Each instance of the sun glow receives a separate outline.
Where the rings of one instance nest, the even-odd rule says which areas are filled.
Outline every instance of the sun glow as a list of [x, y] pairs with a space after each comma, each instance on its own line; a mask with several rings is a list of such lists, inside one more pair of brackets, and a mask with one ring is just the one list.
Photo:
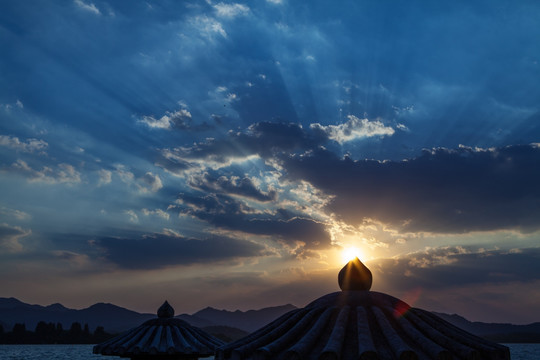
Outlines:
[[353, 247], [347, 247], [343, 249], [341, 253], [341, 257], [343, 262], [346, 263], [350, 261], [357, 257], [361, 260], [362, 260], [363, 256], [362, 252], [357, 248]]

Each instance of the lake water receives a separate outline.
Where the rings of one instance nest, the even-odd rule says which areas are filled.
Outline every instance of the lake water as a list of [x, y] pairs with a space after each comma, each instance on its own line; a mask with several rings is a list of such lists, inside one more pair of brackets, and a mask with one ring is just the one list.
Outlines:
[[[121, 359], [117, 357], [107, 357], [92, 354], [93, 345], [0, 345], [0, 360], [72, 360]], [[531, 360], [540, 359], [540, 344], [505, 344], [510, 348], [512, 360]]]

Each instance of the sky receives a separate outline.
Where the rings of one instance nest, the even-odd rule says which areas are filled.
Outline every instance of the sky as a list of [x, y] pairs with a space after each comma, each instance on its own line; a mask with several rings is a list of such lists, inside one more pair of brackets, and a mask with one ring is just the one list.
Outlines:
[[540, 137], [540, 5], [537, 1], [461, 0], [451, 2], [368, 0], [323, 1], [257, 0], [243, 2], [207, 0], [166, 1], [140, 0], [3, 0], [0, 21], [0, 296], [43, 305], [59, 302], [70, 308], [85, 308], [97, 302], [108, 302], [141, 312], [154, 312], [166, 298], [178, 313], [192, 313], [207, 306], [231, 310], [248, 310], [291, 303], [300, 307], [329, 292], [338, 291], [337, 274], [346, 261], [341, 254], [353, 247], [374, 275], [372, 290], [385, 292], [426, 310], [459, 314], [473, 321], [524, 323], [540, 321]]

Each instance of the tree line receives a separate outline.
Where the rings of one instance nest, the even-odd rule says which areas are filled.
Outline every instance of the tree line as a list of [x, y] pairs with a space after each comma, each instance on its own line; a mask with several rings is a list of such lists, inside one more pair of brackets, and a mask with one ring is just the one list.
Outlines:
[[27, 330], [24, 323], [16, 323], [11, 331], [5, 331], [0, 323], [0, 344], [95, 344], [103, 342], [117, 335], [113, 334], [107, 333], [102, 326], [98, 326], [92, 333], [90, 330], [88, 324], [82, 325], [78, 322], [74, 322], [68, 330], [64, 330], [61, 323], [56, 323], [40, 321], [36, 326], [34, 331]]

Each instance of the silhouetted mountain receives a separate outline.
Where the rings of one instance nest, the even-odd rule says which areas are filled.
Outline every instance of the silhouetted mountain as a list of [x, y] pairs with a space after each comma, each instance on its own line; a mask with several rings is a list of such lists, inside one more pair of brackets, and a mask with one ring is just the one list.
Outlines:
[[189, 323], [190, 325], [202, 328], [207, 327], [214, 326], [218, 326], [216, 323], [210, 320], [204, 318], [200, 318], [194, 315], [184, 314], [183, 314], [176, 316], [176, 317]]
[[[156, 314], [143, 314], [111, 304], [99, 303], [82, 310], [69, 309], [58, 303], [47, 306], [33, 305], [27, 304], [14, 298], [0, 298], [0, 322], [6, 331], [10, 331], [15, 323], [24, 323], [27, 329], [33, 331], [39, 321], [61, 323], [64, 329], [69, 329], [72, 323], [77, 322], [88, 325], [92, 332], [97, 326], [102, 326], [109, 332], [120, 332], [139, 325], [149, 319], [154, 318]], [[205, 329], [216, 336], [226, 339], [234, 340], [256, 330], [289, 311], [295, 309], [294, 305], [288, 305], [264, 308], [259, 310], [239, 311], [218, 310], [210, 307], [201, 310], [191, 315], [183, 314], [176, 317], [196, 326]], [[474, 334], [499, 342], [540, 342], [540, 322], [524, 325], [494, 323], [472, 322], [456, 314], [434, 313], [445, 320], [456, 326]]]
[[69, 309], [60, 304], [53, 304], [48, 306], [32, 305], [24, 303], [14, 298], [0, 298], [0, 319], [7, 326], [4, 326], [5, 330], [10, 330], [15, 323], [24, 323], [27, 329], [33, 330], [39, 321], [61, 323], [64, 328], [69, 328], [73, 322], [78, 322], [82, 324], [88, 324], [92, 331], [98, 326], [102, 326], [110, 332], [119, 332], [138, 325], [151, 318], [156, 316], [152, 314], [142, 314], [110, 304], [104, 304], [102, 303], [93, 305], [88, 308], [80, 310]]
[[22, 307], [23, 308], [41, 308], [41, 306], [37, 305], [32, 305], [22, 302], [15, 298], [12, 297], [8, 298], [0, 298], [0, 309], [10, 309]]
[[433, 312], [438, 316], [458, 327], [473, 334], [498, 342], [540, 342], [540, 322], [537, 322], [525, 325], [517, 325], [506, 323], [494, 323], [472, 322], [456, 314], [449, 315], [448, 314]]
[[233, 327], [225, 326], [208, 326], [206, 327], [202, 327], [203, 330], [216, 337], [226, 342], [231, 342], [247, 336], [249, 333], [245, 331]]
[[[69, 328], [74, 321], [83, 324], [88, 324], [92, 332], [98, 326], [102, 326], [109, 332], [120, 332], [139, 325], [149, 319], [154, 318], [156, 314], [141, 314], [112, 304], [100, 303], [95, 304], [85, 309], [79, 310], [69, 309], [58, 303], [47, 306], [33, 305], [27, 304], [14, 298], [0, 298], [0, 320], [4, 325], [4, 330], [11, 330], [15, 323], [24, 323], [27, 329], [33, 330], [39, 321], [61, 323], [64, 328]], [[291, 304], [282, 306], [272, 307], [256, 310], [251, 310], [244, 312], [238, 310], [234, 312], [209, 308], [204, 309], [192, 315], [183, 314], [176, 317], [186, 321], [192, 325], [203, 328], [210, 327], [220, 327], [222, 332], [225, 327], [229, 327], [230, 337], [233, 338], [242, 332], [250, 332], [261, 327], [285, 313], [296, 308]]]
[[237, 310], [233, 312], [225, 310], [219, 310], [209, 307], [187, 316], [181, 314], [180, 318], [195, 326], [201, 327], [215, 325], [220, 325], [231, 326], [249, 332], [256, 330], [289, 311], [296, 309], [296, 307], [290, 304], [280, 306], [264, 308], [259, 310], [251, 310], [244, 312]]
[[57, 303], [46, 306], [45, 308], [51, 311], [65, 311], [69, 310], [69, 309], [65, 307], [61, 304]]

